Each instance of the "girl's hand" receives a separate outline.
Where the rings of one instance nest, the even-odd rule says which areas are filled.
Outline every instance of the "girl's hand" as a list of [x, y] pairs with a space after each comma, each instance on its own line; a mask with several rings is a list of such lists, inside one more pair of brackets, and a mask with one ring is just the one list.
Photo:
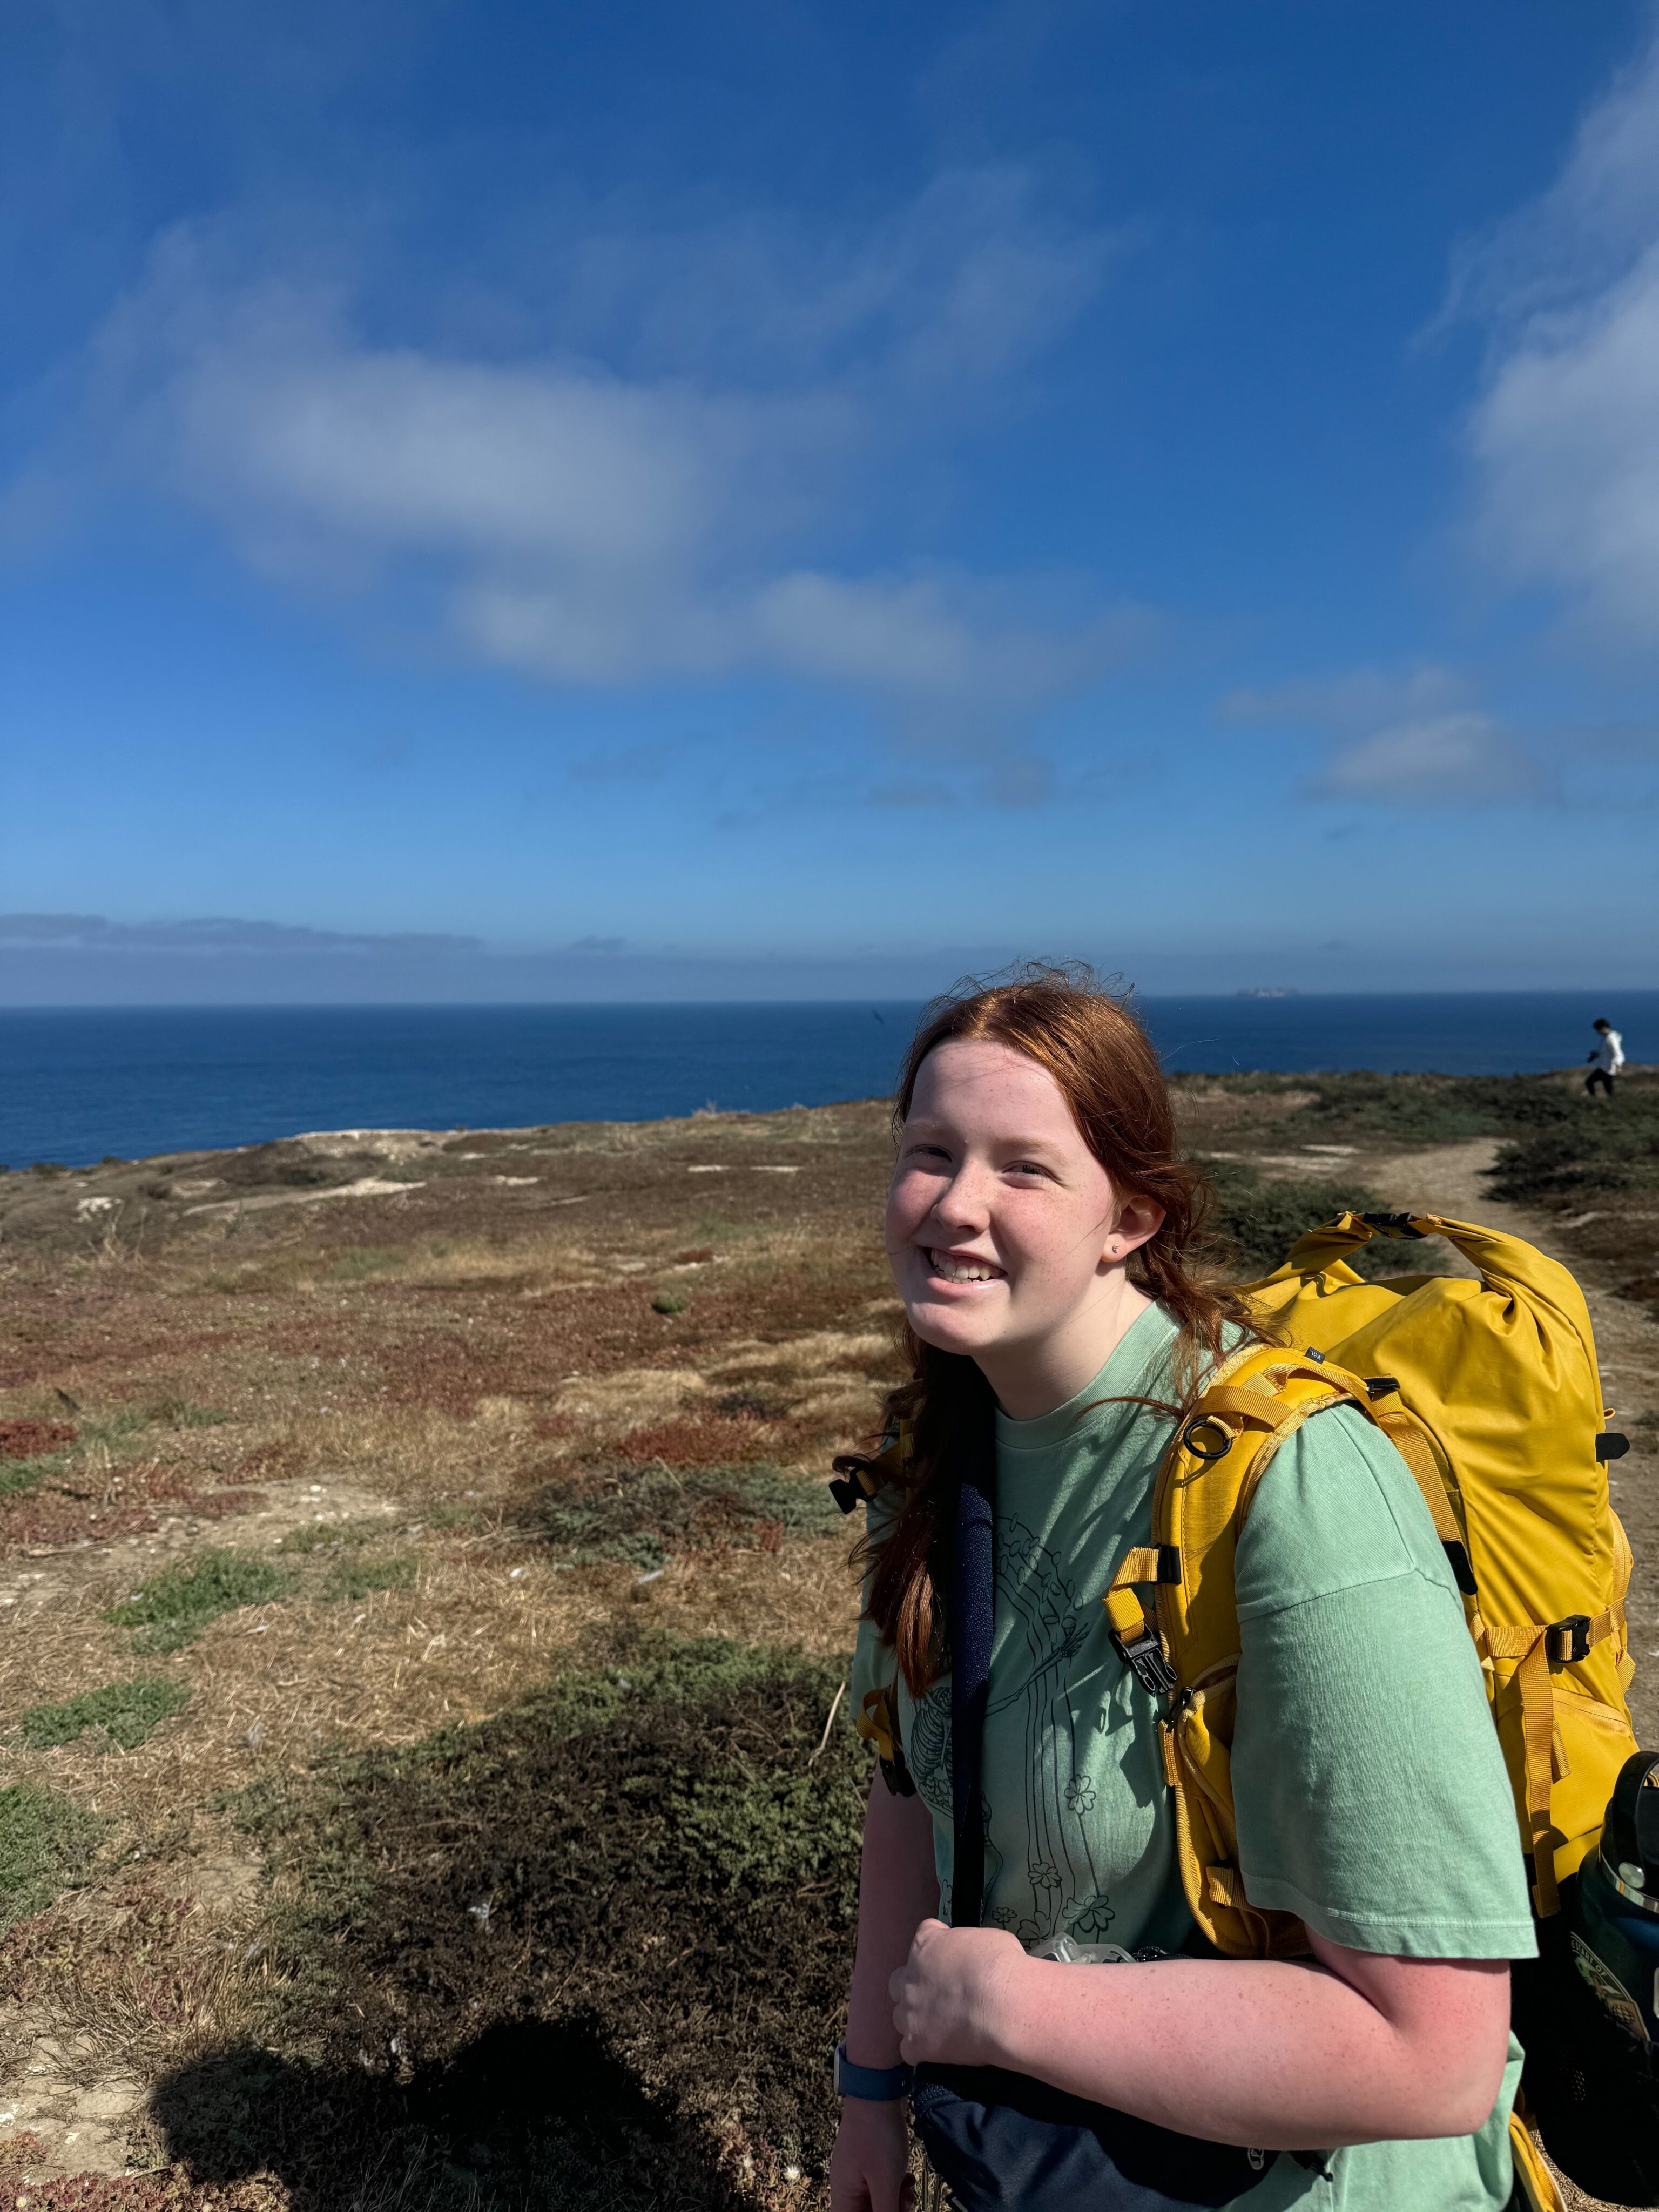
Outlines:
[[848, 2097], [842, 2100], [842, 2114], [830, 2166], [831, 2212], [909, 2212], [915, 2198], [915, 2185], [908, 2177], [908, 2132], [905, 2101], [876, 2101]]
[[917, 1929], [906, 1965], [890, 1978], [890, 1988], [902, 2057], [908, 2063], [934, 2063], [976, 2065], [998, 2063], [1002, 2046], [999, 2020], [1012, 1996], [1013, 1980], [1026, 1957], [1016, 1936], [988, 1928], [952, 1929], [936, 1919], [925, 1919]]

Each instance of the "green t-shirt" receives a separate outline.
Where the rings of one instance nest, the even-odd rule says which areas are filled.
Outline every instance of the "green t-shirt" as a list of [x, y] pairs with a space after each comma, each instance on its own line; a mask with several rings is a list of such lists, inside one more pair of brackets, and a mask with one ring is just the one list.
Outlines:
[[[1456, 1591], [1420, 1493], [1393, 1446], [1356, 1412], [1322, 1413], [1285, 1439], [1261, 1483], [1237, 1555], [1241, 1657], [1232, 1770], [1242, 1871], [1251, 1901], [1293, 1911], [1325, 1937], [1352, 1948], [1397, 1956], [1526, 1958], [1535, 1951], [1527, 1886], [1508, 1781]], [[1172, 1427], [1167, 1416], [1102, 1398], [1166, 1395], [1175, 1322], [1158, 1306], [1139, 1316], [1094, 1382], [1056, 1411], [1029, 1422], [998, 1417], [994, 1629], [983, 1756], [988, 1825], [984, 1919], [1032, 1944], [1064, 1931], [1084, 1942], [1180, 1951], [1194, 1931], [1176, 1863], [1172, 1808], [1154, 1730], [1160, 1707], [1118, 1658], [1099, 1600], [1127, 1548], [1150, 1542], [1152, 1480]], [[1513, 2040], [1502, 2095], [1475, 2136], [1362, 2146], [1334, 2153], [1324, 2177], [1283, 2155], [1238, 2211], [1500, 2212], [1511, 2190], [1507, 2122], [1521, 2064]], [[933, 1820], [943, 1917], [949, 1917], [952, 1850], [949, 1678], [915, 1701], [899, 1681], [898, 1711], [907, 1762]], [[895, 1680], [895, 1662], [866, 1619], [854, 1661], [853, 1699]], [[877, 1537], [890, 1510], [879, 1497], [869, 1509]]]

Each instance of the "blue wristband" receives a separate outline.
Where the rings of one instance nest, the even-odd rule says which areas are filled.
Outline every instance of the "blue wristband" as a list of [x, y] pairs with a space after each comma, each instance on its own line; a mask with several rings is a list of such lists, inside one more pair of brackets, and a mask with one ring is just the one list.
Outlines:
[[837, 2045], [833, 2057], [836, 2094], [871, 2101], [896, 2100], [909, 2095], [914, 2070], [905, 2063], [884, 2069], [857, 2066], [848, 2058], [844, 2042]]

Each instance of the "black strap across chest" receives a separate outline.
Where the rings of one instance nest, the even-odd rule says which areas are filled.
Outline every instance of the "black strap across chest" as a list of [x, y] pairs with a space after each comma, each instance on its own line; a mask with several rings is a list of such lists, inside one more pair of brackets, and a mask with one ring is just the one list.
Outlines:
[[951, 1924], [960, 1928], [981, 1925], [984, 1885], [985, 1825], [982, 1801], [982, 1753], [994, 1611], [994, 1528], [996, 1469], [994, 1426], [989, 1422], [966, 1457], [957, 1499], [951, 1591], [952, 1812], [954, 1836]]

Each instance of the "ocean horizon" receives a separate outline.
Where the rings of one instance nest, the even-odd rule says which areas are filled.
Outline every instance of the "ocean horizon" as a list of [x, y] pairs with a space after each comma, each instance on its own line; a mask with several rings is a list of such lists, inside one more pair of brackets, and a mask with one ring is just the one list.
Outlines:
[[[755, 1112], [889, 1093], [920, 1002], [862, 1000], [590, 1005], [0, 1008], [0, 1164], [14, 1168], [229, 1147], [320, 1129], [355, 1127], [483, 1128], [581, 1121], [642, 1121], [687, 1115], [704, 1107]], [[1632, 1062], [1659, 1058], [1659, 991], [1146, 997], [1136, 1004], [1170, 1073], [1373, 1071], [1505, 1075], [1583, 1065], [1594, 1018], [1604, 1013], [1621, 1032]]]

